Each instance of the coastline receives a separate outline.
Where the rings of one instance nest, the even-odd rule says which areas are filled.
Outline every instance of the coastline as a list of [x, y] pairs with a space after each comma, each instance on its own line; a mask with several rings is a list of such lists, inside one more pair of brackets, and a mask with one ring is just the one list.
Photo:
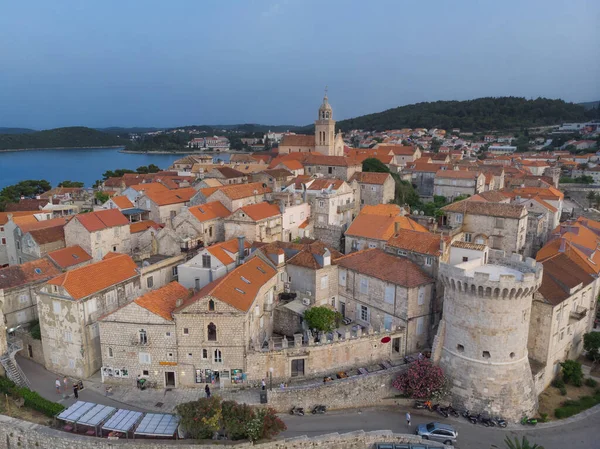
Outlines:
[[126, 150], [124, 149], [119, 151], [119, 153], [136, 154], [174, 154], [197, 155], [213, 155], [236, 154], [252, 154], [251, 152], [231, 151], [212, 152], [206, 151], [199, 152], [187, 151], [138, 151]]
[[119, 145], [115, 146], [85, 146], [63, 147], [55, 147], [31, 148], [9, 149], [0, 149], [0, 153], [5, 152], [21, 152], [25, 151], [46, 150], [72, 149], [112, 149], [123, 148], [123, 145]]

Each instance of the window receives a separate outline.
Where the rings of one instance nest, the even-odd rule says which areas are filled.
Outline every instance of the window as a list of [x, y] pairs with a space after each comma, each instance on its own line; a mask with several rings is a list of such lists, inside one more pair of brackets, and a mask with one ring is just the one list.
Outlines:
[[148, 288], [152, 288], [153, 286], [153, 277], [151, 276], [150, 275], [147, 279], [147, 286]]
[[396, 337], [392, 339], [392, 349], [394, 353], [400, 353], [401, 347], [401, 339], [400, 337]]
[[20, 242], [18, 241], [16, 241], [16, 246], [17, 250], [20, 250]]
[[397, 251], [398, 255], [405, 256], [407, 256], [408, 252], [407, 254], [407, 251], [401, 250], [399, 250]]
[[126, 296], [128, 296], [132, 295], [133, 291], [133, 285], [129, 283], [125, 285], [125, 292]]
[[146, 345], [148, 342], [147, 336], [147, 332], [143, 329], [142, 328], [139, 332], [139, 343], [142, 345]]
[[462, 257], [462, 262], [468, 262], [469, 258], [467, 257]]
[[395, 286], [393, 285], [386, 285], [385, 288], [384, 301], [389, 304], [393, 304], [394, 303], [395, 295]]
[[264, 318], [265, 317], [261, 316], [259, 321], [259, 325], [261, 329], [264, 327]]
[[211, 266], [211, 256], [208, 254], [203, 254], [202, 257], [202, 267], [205, 268], [210, 268]]
[[[173, 352], [168, 352], [167, 354], [167, 358], [169, 359], [173, 359]], [[191, 356], [191, 354], [187, 354], [190, 356]]]
[[4, 245], [6, 245], [6, 238], [2, 238], [1, 240], [1, 244]]
[[183, 330], [183, 334], [186, 335], [190, 334], [189, 333], [189, 329], [188, 328], [184, 328]]
[[174, 267], [172, 267], [172, 276], [176, 277], [178, 274], [178, 267], [176, 266]]
[[108, 356], [109, 358], [113, 358], [114, 356], [113, 348], [112, 347], [108, 347]]
[[372, 186], [371, 189], [372, 191], [376, 191], [376, 187], [374, 186]]
[[320, 285], [321, 289], [326, 289], [328, 286], [328, 275], [325, 275], [320, 278]]
[[87, 308], [88, 314], [92, 314], [96, 312], [97, 310], [97, 305], [96, 298], [93, 298], [87, 302]]
[[320, 208], [324, 207], [325, 203], [324, 205], [324, 201], [320, 200], [322, 201], [319, 201], [319, 207], [322, 207]]
[[208, 359], [208, 351], [207, 349], [203, 349], [202, 352], [202, 359]]
[[71, 343], [72, 341], [72, 335], [70, 331], [65, 331], [64, 333], [64, 337], [65, 341]]
[[115, 291], [108, 291], [105, 296], [106, 298], [107, 304], [112, 305], [116, 302], [116, 296], [117, 296]]
[[421, 307], [424, 303], [425, 305], [425, 288], [426, 287], [423, 286], [419, 287], [419, 296], [417, 302]]
[[217, 331], [216, 326], [214, 323], [210, 323], [207, 328], [208, 332], [207, 335], [209, 341], [216, 341], [217, 339]]
[[470, 243], [472, 242], [472, 234], [470, 233], [465, 233], [464, 236], [464, 241]]
[[387, 331], [391, 330], [392, 324], [392, 316], [387, 314], [385, 314], [384, 317], [384, 327]]
[[113, 246], [112, 249], [113, 252], [117, 252], [117, 246]]
[[304, 376], [305, 363], [305, 359], [294, 359], [296, 360], [291, 360], [291, 377], [299, 377]]
[[95, 323], [90, 326], [90, 334], [92, 339], [100, 337], [99, 336], [99, 327], [98, 323]]
[[199, 278], [195, 278], [194, 280], [195, 284], [195, 288], [196, 290], [200, 290], [200, 280]]
[[416, 333], [418, 335], [423, 335], [424, 331], [424, 317], [418, 317], [416, 323], [416, 328], [417, 326]]
[[431, 266], [433, 262], [433, 258], [429, 256], [426, 256], [425, 259], [425, 266]]
[[217, 363], [222, 363], [222, 355], [221, 350], [217, 349], [214, 352], [214, 362]]
[[359, 319], [363, 321], [369, 321], [369, 310], [367, 306], [361, 305], [360, 304], [359, 313]]
[[369, 283], [367, 278], [363, 277], [361, 277], [360, 280], [360, 293], [367, 294], [368, 292], [368, 285]]
[[505, 228], [504, 227], [504, 219], [502, 218], [496, 218], [495, 223], [495, 227], [501, 229]]
[[211, 225], [209, 228], [209, 237], [212, 237], [213, 235], [213, 228]]
[[22, 304], [27, 302], [28, 300], [28, 295], [24, 294], [20, 294], [22, 295], [19, 295], [19, 303], [21, 303]]
[[339, 273], [339, 285], [344, 286], [346, 286], [346, 274], [347, 274], [345, 270], [340, 270]]
[[141, 352], [139, 354], [139, 363], [142, 364], [151, 364], [151, 356], [149, 353]]
[[165, 335], [166, 337], [170, 337], [171, 336], [171, 332], [166, 332]]
[[482, 357], [487, 359], [491, 358], [490, 352], [488, 351], [483, 351], [482, 356]]
[[464, 346], [461, 344], [457, 344], [457, 351], [460, 352], [464, 352]]
[[142, 370], [142, 376], [149, 376], [149, 371], [147, 370]]
[[53, 301], [53, 313], [56, 314], [60, 314], [61, 310], [61, 305], [59, 301]]
[[214, 311], [215, 309], [215, 303], [211, 298], [208, 303], [208, 310], [210, 311]]
[[328, 174], [332, 174], [333, 172], [333, 167], [328, 167]]
[[189, 353], [187, 354], [188, 358], [191, 358], [189, 359], [193, 358], [193, 354], [192, 353]]
[[372, 249], [372, 248], [376, 248], [378, 246], [376, 245], [378, 244], [369, 242], [368, 245], [368, 247]]
[[461, 214], [457, 214], [456, 213], [455, 218], [456, 223], [462, 223], [463, 221], [463, 215]]

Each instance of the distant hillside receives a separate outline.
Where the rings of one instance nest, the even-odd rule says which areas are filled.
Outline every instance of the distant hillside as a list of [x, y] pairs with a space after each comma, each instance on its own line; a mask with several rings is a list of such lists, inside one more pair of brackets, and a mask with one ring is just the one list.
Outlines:
[[600, 107], [600, 101], [592, 101], [590, 102], [589, 102], [577, 103], [582, 106], [587, 110]]
[[36, 132], [36, 130], [27, 128], [16, 128], [0, 127], [0, 134], [25, 134], [32, 133]]
[[28, 134], [0, 134], [0, 150], [15, 149], [46, 148], [73, 147], [117, 146], [124, 145], [127, 141], [121, 139], [116, 136], [85, 127], [67, 127], [35, 132]]
[[586, 110], [584, 106], [557, 100], [540, 98], [533, 100], [516, 97], [489, 97], [466, 101], [448, 101], [426, 102], [403, 106], [381, 112], [340, 121], [336, 124], [344, 131], [355, 129], [379, 130], [422, 127], [447, 129], [458, 128], [471, 131], [498, 130], [558, 124], [564, 122], [583, 121], [597, 116], [598, 109]]
[[131, 127], [127, 128], [121, 127], [109, 127], [105, 128], [93, 128], [99, 131], [107, 133], [112, 134], [120, 135], [133, 133], [137, 134], [149, 132], [153, 132], [165, 129], [166, 128], [144, 127]]

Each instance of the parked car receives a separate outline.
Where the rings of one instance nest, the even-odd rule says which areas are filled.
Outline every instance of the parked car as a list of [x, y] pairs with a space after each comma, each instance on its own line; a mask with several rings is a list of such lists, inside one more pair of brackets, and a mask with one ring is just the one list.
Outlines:
[[[375, 449], [440, 449], [443, 447], [436, 444], [435, 446], [419, 443], [375, 443]], [[431, 443], [434, 444], [436, 443]]]
[[455, 444], [457, 439], [458, 433], [451, 425], [435, 422], [423, 424], [417, 426], [416, 434], [420, 436], [424, 439], [428, 439], [433, 441], [437, 441], [447, 445]]

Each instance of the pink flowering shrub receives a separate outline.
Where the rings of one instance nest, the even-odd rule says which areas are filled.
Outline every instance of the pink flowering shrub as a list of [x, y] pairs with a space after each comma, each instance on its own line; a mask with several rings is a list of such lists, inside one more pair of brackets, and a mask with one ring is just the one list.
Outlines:
[[416, 399], [427, 399], [443, 390], [446, 384], [446, 379], [441, 368], [432, 364], [427, 360], [417, 360], [409, 365], [408, 370], [400, 374], [393, 382], [393, 386], [407, 396]]

